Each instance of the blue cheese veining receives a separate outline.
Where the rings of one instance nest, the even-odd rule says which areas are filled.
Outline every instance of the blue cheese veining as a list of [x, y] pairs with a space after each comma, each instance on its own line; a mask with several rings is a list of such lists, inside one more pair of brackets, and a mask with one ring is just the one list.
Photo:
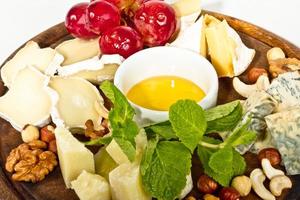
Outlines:
[[300, 107], [296, 107], [291, 109], [271, 115], [266, 117], [266, 122], [269, 130], [272, 136], [274, 142], [282, 157], [287, 173], [290, 175], [300, 174], [300, 116]]

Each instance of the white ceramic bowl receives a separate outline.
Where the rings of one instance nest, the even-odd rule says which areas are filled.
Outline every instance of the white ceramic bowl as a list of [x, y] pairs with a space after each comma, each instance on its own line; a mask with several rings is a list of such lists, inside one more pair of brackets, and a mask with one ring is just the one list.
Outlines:
[[[190, 80], [196, 84], [205, 92], [206, 96], [198, 103], [202, 108], [207, 109], [216, 105], [218, 90], [218, 79], [217, 74], [214, 68], [208, 60], [194, 52], [187, 50], [174, 47], [156, 47], [150, 48], [138, 52], [126, 59], [119, 67], [115, 75], [114, 84], [126, 95], [131, 88], [136, 84], [145, 79], [156, 76], [171, 75], [181, 77]], [[136, 119], [141, 126], [143, 126], [152, 123], [160, 122], [168, 120], [168, 111], [163, 111], [151, 110], [140, 106], [130, 102], [136, 110]]]

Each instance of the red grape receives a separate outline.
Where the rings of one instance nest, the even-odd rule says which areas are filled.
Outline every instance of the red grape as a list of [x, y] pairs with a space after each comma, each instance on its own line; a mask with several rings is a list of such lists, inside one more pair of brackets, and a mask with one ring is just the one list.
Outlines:
[[68, 12], [65, 20], [65, 24], [66, 28], [70, 34], [71, 33], [74, 36], [79, 38], [88, 39], [97, 37], [97, 34], [93, 33], [89, 28], [87, 24], [87, 21], [86, 10], [89, 4], [87, 3], [81, 3], [74, 5]]
[[87, 14], [89, 23], [89, 26], [94, 33], [100, 34], [110, 29], [119, 25], [120, 25], [121, 18], [120, 13], [117, 7], [114, 5], [104, 0], [96, 0], [98, 1], [94, 1], [88, 6], [87, 10]]
[[99, 41], [100, 48], [102, 53], [107, 54], [119, 54], [125, 58], [126, 58], [138, 51], [142, 49], [143, 49], [143, 42], [141, 37], [138, 32], [136, 32], [133, 28], [125, 26], [119, 26], [105, 32], [101, 37]]
[[[135, 0], [104, 0], [106, 1], [113, 4], [119, 8], [119, 10], [122, 10], [129, 7], [129, 6], [135, 2]], [[91, 2], [96, 1], [98, 0], [91, 0]]]
[[162, 1], [152, 0], [154, 1], [149, 1], [141, 5], [141, 6], [136, 12], [134, 18], [134, 23], [137, 30], [143, 37], [145, 45], [152, 47], [153, 46], [158, 46], [165, 45], [169, 40], [176, 29], [176, 25], [177, 23], [175, 11], [171, 6]]

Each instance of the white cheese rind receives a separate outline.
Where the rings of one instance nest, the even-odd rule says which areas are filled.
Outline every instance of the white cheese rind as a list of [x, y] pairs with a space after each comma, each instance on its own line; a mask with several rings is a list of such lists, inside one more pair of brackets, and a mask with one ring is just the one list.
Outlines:
[[170, 46], [187, 49], [195, 52], [200, 54], [201, 46], [201, 35], [202, 29], [203, 17], [200, 18], [200, 19], [188, 26], [184, 27], [179, 34], [176, 40], [169, 44], [169, 46]]
[[234, 57], [233, 62], [234, 72], [235, 76], [239, 76], [241, 74], [245, 71], [246, 71], [248, 67], [251, 63], [255, 55], [255, 50], [247, 47], [242, 41], [240, 37], [236, 31], [227, 24], [227, 30], [229, 37], [231, 37], [235, 43], [236, 44], [235, 53], [235, 59]]
[[51, 76], [56, 72], [56, 70], [63, 61], [64, 60], [63, 56], [50, 47], [41, 49], [36, 42], [30, 41], [23, 48], [19, 50], [15, 56], [4, 65], [1, 69], [1, 77], [5, 85], [10, 88], [15, 79], [18, 72], [22, 69], [28, 66], [34, 67], [41, 72]]
[[30, 124], [41, 127], [49, 123], [50, 121], [50, 114], [53, 107], [57, 104], [58, 97], [55, 91], [48, 87], [49, 78], [33, 67], [25, 67], [18, 72], [16, 76], [15, 80], [8, 92], [4, 96], [0, 97], [0, 116], [10, 122], [16, 130], [21, 131], [25, 125]]
[[113, 54], [115, 55], [102, 55], [100, 59], [98, 56], [76, 63], [70, 65], [62, 66], [64, 67], [59, 67], [58, 71], [58, 75], [64, 77], [78, 77], [83, 78], [95, 84], [98, 84], [105, 80], [112, 80], [119, 65], [124, 61], [123, 57], [117, 54]]
[[[104, 112], [100, 112], [98, 108], [94, 105], [103, 105], [104, 101], [96, 87], [89, 82], [81, 78], [75, 77], [58, 77], [56, 76], [51, 78], [49, 86], [57, 92], [59, 96], [58, 102], [51, 113], [52, 120], [58, 127], [62, 126], [67, 128], [78, 127], [85, 128], [85, 124], [88, 119], [92, 120], [96, 129], [99, 130], [101, 127], [102, 116]], [[102, 108], [102, 106], [99, 107]]]
[[71, 188], [71, 181], [75, 180], [81, 173], [84, 170], [91, 173], [95, 173], [94, 158], [93, 153], [88, 150], [84, 145], [84, 144], [80, 142], [65, 128], [60, 127], [55, 129], [55, 133], [59, 162], [64, 181], [67, 188]]
[[112, 199], [115, 200], [149, 200], [152, 198], [144, 191], [143, 187], [140, 173], [140, 169], [139, 165], [131, 163], [124, 163], [119, 166], [109, 173], [109, 181], [111, 185]]
[[80, 200], [111, 200], [110, 188], [109, 184], [106, 180], [105, 178], [104, 178], [99, 175], [89, 173], [84, 170], [77, 178], [77, 179], [71, 182], [72, 187], [75, 191]]
[[63, 42], [54, 49], [62, 55], [63, 55], [65, 60], [62, 64], [63, 65], [69, 65], [75, 63], [92, 58], [98, 55], [100, 55], [100, 50], [99, 48], [98, 39], [84, 40], [76, 38], [74, 39], [68, 40]]

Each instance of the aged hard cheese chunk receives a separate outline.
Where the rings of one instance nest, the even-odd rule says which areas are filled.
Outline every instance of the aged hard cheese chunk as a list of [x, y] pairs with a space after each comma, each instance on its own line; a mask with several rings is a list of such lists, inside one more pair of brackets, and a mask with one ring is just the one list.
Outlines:
[[128, 163], [130, 162], [128, 158], [116, 141], [113, 139], [110, 143], [106, 148], [107, 153], [108, 153], [115, 162], [119, 164]]
[[[103, 104], [103, 99], [100, 95], [99, 91], [89, 82], [81, 78], [75, 77], [52, 77], [49, 86], [54, 89], [59, 95], [59, 100], [54, 110], [51, 114], [53, 122], [58, 126], [65, 126], [69, 128], [78, 127], [85, 128], [85, 122], [89, 119], [93, 121], [94, 125], [97, 130], [100, 126], [102, 118], [102, 113], [95, 107]], [[103, 106], [100, 106], [101, 109]]]
[[276, 79], [273, 80], [267, 92], [268, 93], [276, 99], [279, 103], [278, 111], [285, 110], [290, 107], [299, 106], [300, 106], [300, 76], [298, 72], [287, 72], [287, 73], [279, 75]]
[[272, 136], [274, 142], [282, 157], [283, 162], [286, 170], [289, 175], [293, 175], [300, 174], [300, 116], [300, 107], [295, 107], [295, 108], [274, 114], [270, 115], [265, 118], [267, 123], [268, 129]]
[[77, 179], [71, 182], [72, 188], [73, 189], [74, 189], [80, 200], [111, 200], [110, 188], [109, 184], [105, 179], [99, 175], [89, 173], [84, 170], [78, 177]]
[[66, 129], [64, 128], [55, 128], [55, 134], [58, 154], [61, 171], [67, 188], [71, 188], [71, 181], [75, 180], [80, 174], [84, 170], [93, 174], [95, 171], [93, 154]]
[[109, 175], [109, 181], [111, 185], [112, 196], [113, 200], [149, 200], [152, 198], [144, 191], [140, 174], [139, 165], [131, 163], [124, 163], [119, 166], [112, 171]]
[[18, 72], [12, 85], [8, 92], [4, 96], [0, 97], [0, 116], [10, 122], [15, 129], [21, 131], [24, 126], [28, 124], [31, 124], [35, 126], [43, 126], [47, 124], [50, 120], [50, 114], [52, 107], [56, 104], [58, 96], [52, 89], [47, 86], [49, 81], [49, 77], [45, 76], [34, 67], [27, 67], [22, 69]]
[[98, 43], [98, 39], [84, 40], [76, 38], [76, 39], [67, 40], [56, 47], [56, 49], [59, 53], [63, 55], [65, 59], [62, 65], [68, 65], [81, 61], [91, 58], [100, 54], [99, 44]]
[[80, 77], [89, 81], [95, 84], [98, 84], [105, 80], [112, 80], [118, 67], [122, 62], [124, 58], [116, 54], [112, 55], [102, 55], [100, 60], [98, 56], [76, 63], [69, 65], [64, 66], [59, 68], [58, 71], [58, 75], [61, 76], [66, 77], [64, 76], [73, 77]]
[[33, 41], [29, 41], [23, 48], [19, 50], [15, 56], [4, 65], [1, 69], [1, 77], [6, 86], [10, 88], [19, 70], [20, 70], [28, 66], [32, 66], [36, 68], [40, 71], [48, 75], [54, 75], [57, 68], [63, 61], [64, 57], [51, 48], [45, 48], [41, 49], [37, 43]]
[[109, 180], [109, 174], [112, 170], [118, 166], [118, 165], [107, 152], [105, 147], [103, 147], [94, 155], [95, 165], [95, 172], [100, 175], [104, 177], [107, 180]]

